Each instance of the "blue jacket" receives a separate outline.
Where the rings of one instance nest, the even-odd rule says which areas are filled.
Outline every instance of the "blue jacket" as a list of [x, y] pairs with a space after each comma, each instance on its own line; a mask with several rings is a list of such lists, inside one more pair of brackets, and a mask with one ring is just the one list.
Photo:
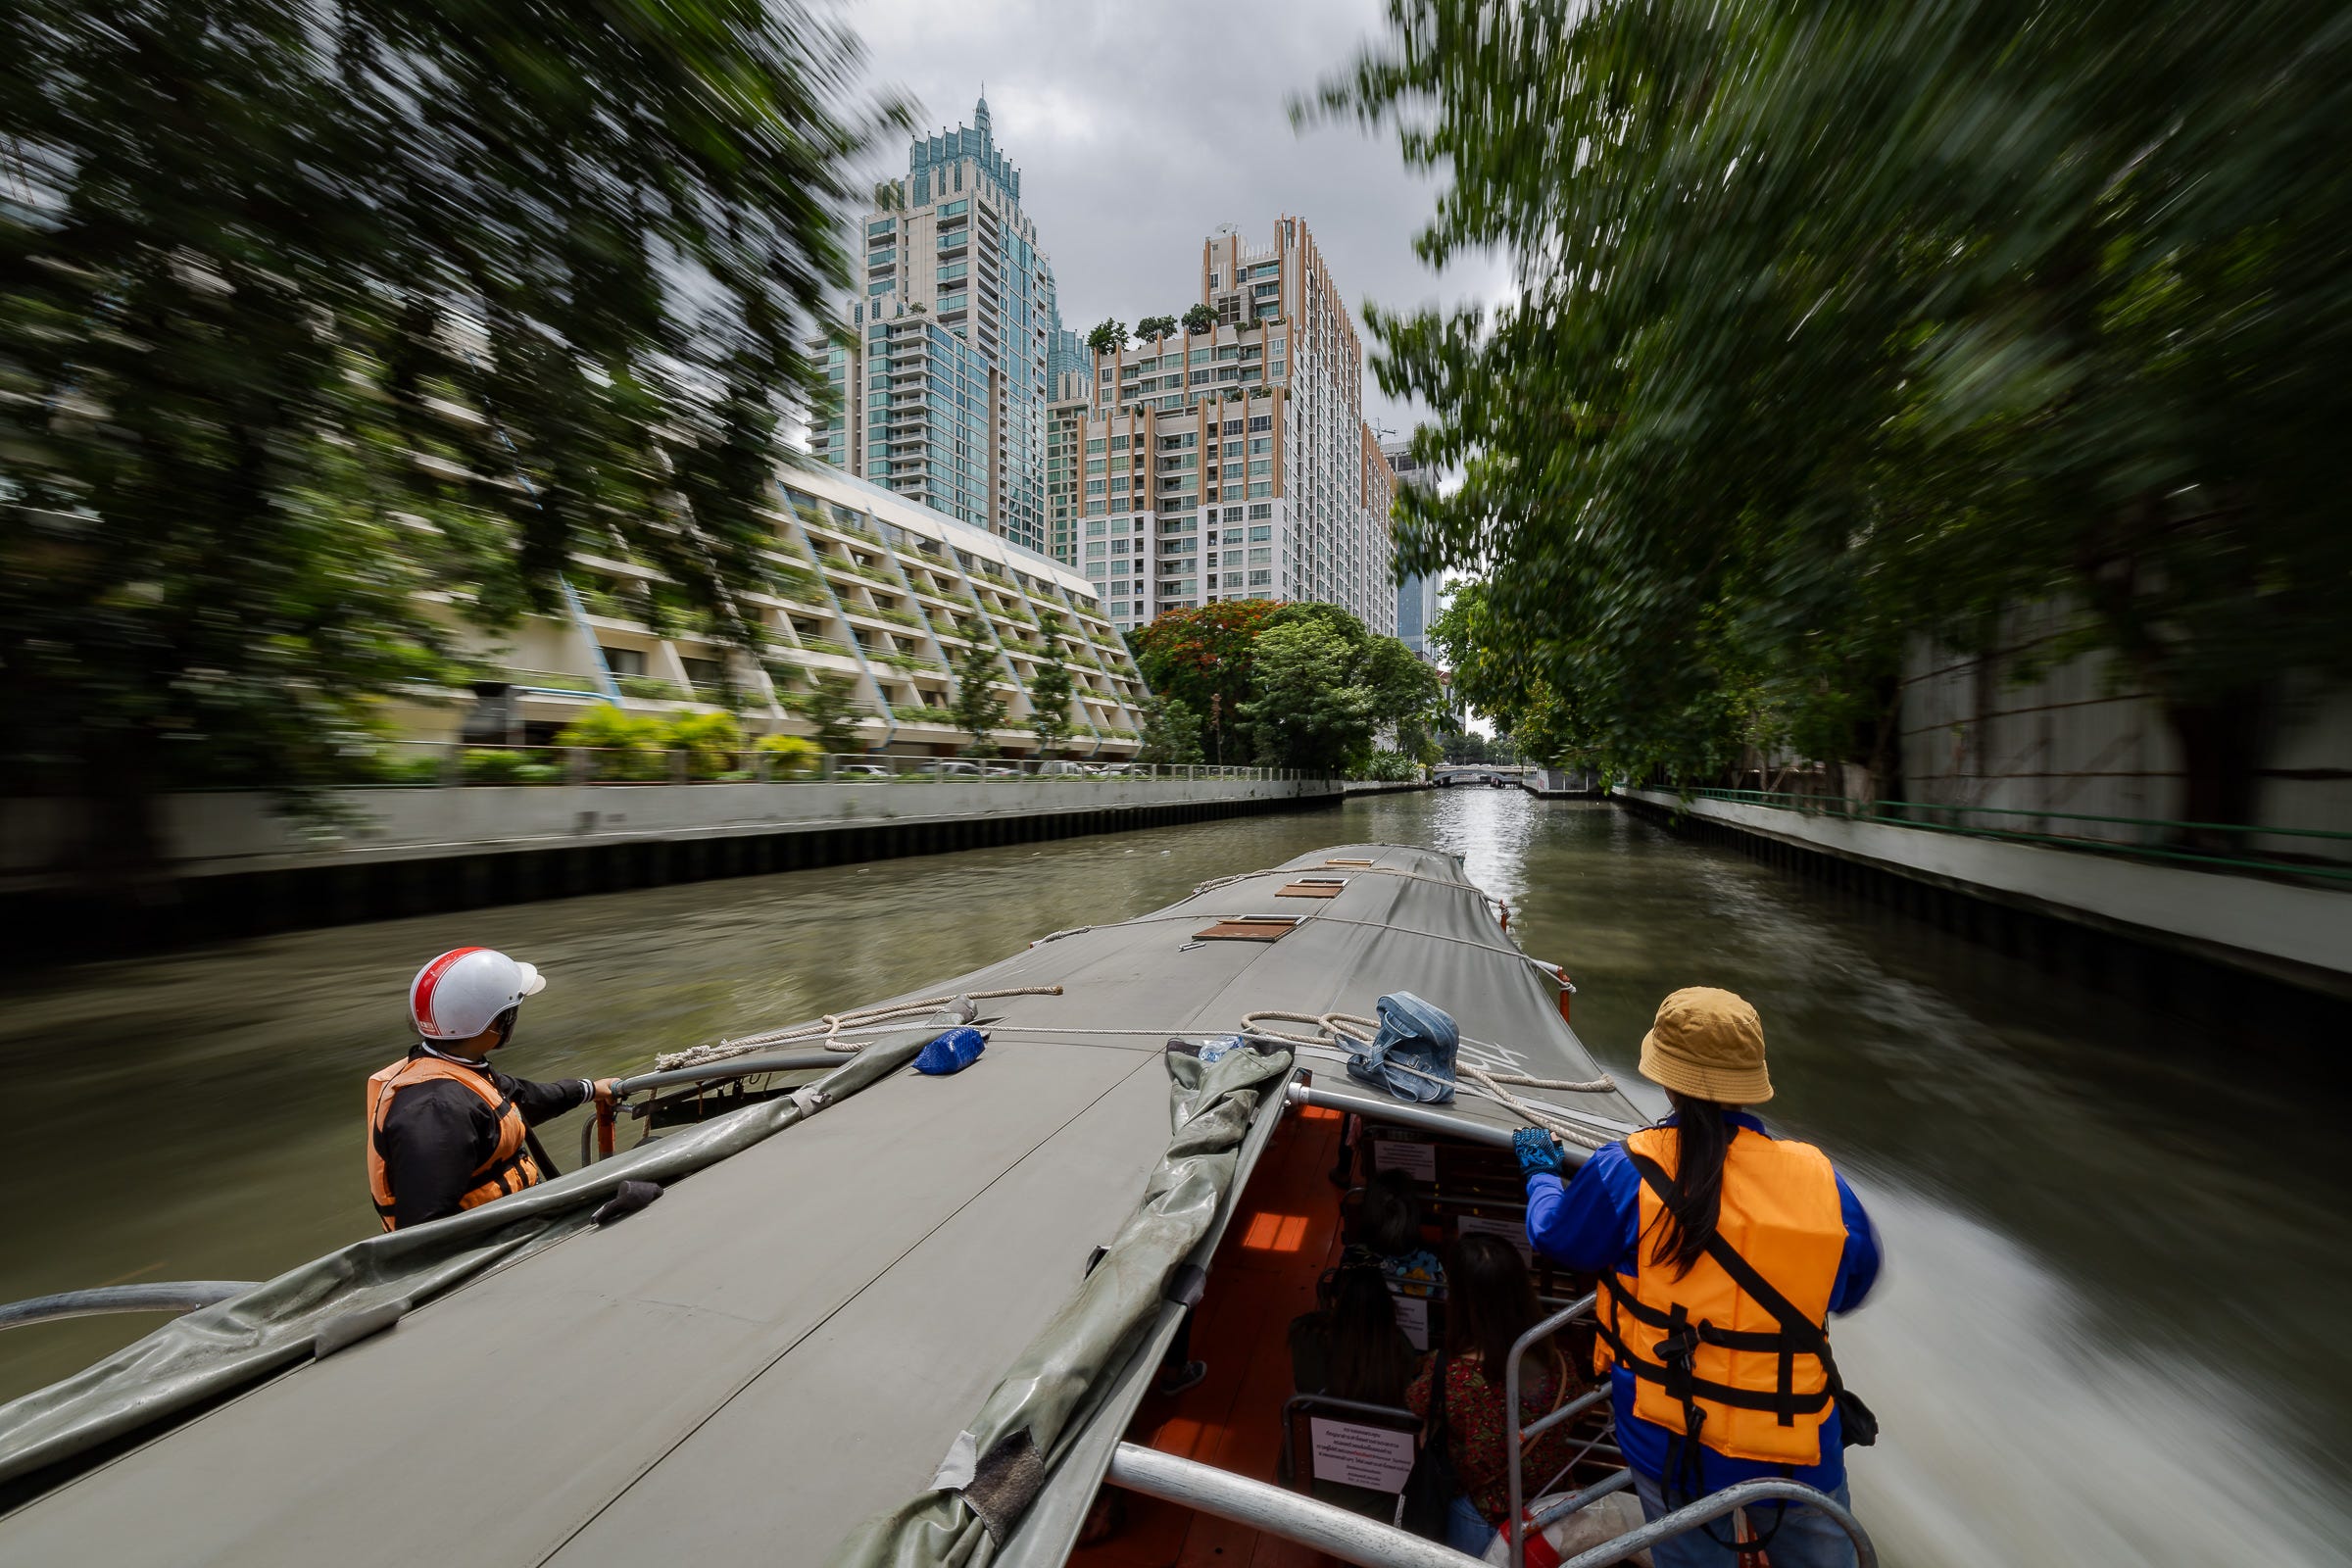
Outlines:
[[[1596, 1152], [1567, 1185], [1549, 1173], [1527, 1177], [1527, 1227], [1531, 1244], [1539, 1252], [1578, 1272], [1595, 1274], [1611, 1268], [1630, 1278], [1637, 1272], [1642, 1179], [1619, 1143]], [[1834, 1407], [1820, 1431], [1822, 1458], [1816, 1465], [1791, 1467], [1731, 1457], [1702, 1448], [1703, 1476], [1709, 1492], [1747, 1480], [1781, 1475], [1831, 1493], [1844, 1480], [1840, 1420]], [[1870, 1218], [1841, 1174], [1836, 1178], [1847, 1236], [1829, 1302], [1832, 1313], [1847, 1312], [1860, 1304], [1876, 1282], [1882, 1253]], [[1618, 1441], [1630, 1468], [1655, 1481], [1667, 1471], [1669, 1442], [1679, 1435], [1634, 1414], [1635, 1378], [1620, 1365], [1611, 1369]], [[1764, 1134], [1762, 1123], [1744, 1111], [1726, 1111], [1726, 1124]], [[1661, 1125], [1675, 1125], [1671, 1115]]]

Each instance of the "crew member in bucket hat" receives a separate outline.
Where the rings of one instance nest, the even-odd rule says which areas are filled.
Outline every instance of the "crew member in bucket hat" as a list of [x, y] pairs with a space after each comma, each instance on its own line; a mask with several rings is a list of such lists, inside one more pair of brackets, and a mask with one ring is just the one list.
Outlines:
[[[1852, 1190], [1817, 1148], [1773, 1136], [1745, 1108], [1771, 1100], [1763, 1025], [1753, 1006], [1731, 991], [1695, 986], [1667, 996], [1641, 1047], [1640, 1073], [1666, 1090], [1673, 1111], [1659, 1123], [1596, 1152], [1563, 1182], [1564, 1152], [1548, 1133], [1530, 1128], [1517, 1134], [1531, 1246], [1549, 1258], [1599, 1280], [1595, 1371], [1610, 1374], [1619, 1442], [1648, 1518], [1657, 1519], [1713, 1492], [1753, 1479], [1790, 1479], [1820, 1491], [1841, 1511], [1849, 1500], [1841, 1449], [1875, 1439], [1876, 1419], [1840, 1380], [1826, 1332], [1828, 1316], [1857, 1307], [1874, 1285], [1882, 1260], [1874, 1228]], [[1651, 1548], [1657, 1568], [1733, 1568], [1760, 1541], [1776, 1568], [1826, 1568], [1857, 1560], [1851, 1542], [1831, 1513], [1813, 1505], [1768, 1503], [1663, 1540]]]

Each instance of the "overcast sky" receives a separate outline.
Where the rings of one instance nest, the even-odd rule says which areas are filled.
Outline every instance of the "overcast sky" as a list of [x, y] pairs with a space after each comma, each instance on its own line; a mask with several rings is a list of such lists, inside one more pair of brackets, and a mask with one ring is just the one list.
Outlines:
[[[1366, 298], [1392, 309], [1468, 297], [1491, 300], [1504, 284], [1500, 264], [1474, 260], [1437, 278], [1413, 255], [1410, 241], [1434, 209], [1434, 186], [1406, 172], [1391, 135], [1369, 136], [1347, 124], [1292, 129], [1286, 103], [1346, 64], [1379, 23], [1379, 0], [845, 0], [845, 18], [866, 42], [870, 81], [912, 97], [924, 134], [967, 122], [984, 82], [998, 145], [1022, 172], [1022, 202], [1054, 266], [1064, 323], [1082, 332], [1102, 318], [1178, 313], [1197, 300], [1200, 243], [1219, 222], [1234, 222], [1256, 245], [1270, 244], [1274, 220], [1287, 213], [1305, 219], [1362, 332]], [[1366, 368], [1365, 417], [1402, 432], [1410, 413], [1380, 395]], [[906, 172], [904, 148], [874, 174]]]

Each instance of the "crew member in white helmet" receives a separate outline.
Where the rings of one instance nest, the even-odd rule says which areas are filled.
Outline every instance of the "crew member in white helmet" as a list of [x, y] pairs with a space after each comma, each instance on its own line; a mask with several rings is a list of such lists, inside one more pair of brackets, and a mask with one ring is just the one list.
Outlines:
[[590, 1101], [609, 1105], [615, 1079], [544, 1082], [518, 1080], [488, 1066], [487, 1055], [512, 1038], [520, 1002], [544, 989], [545, 981], [533, 966], [487, 948], [463, 948], [444, 953], [421, 968], [412, 984], [409, 1011], [419, 1041], [404, 1058], [373, 1074], [368, 1081], [367, 1164], [374, 1206], [386, 1231], [437, 1219], [533, 1186], [546, 1178], [529, 1146], [527, 1129]]

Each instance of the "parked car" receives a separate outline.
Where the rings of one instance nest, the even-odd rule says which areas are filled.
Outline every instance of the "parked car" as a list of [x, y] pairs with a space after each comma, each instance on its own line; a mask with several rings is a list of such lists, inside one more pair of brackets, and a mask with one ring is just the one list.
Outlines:
[[987, 777], [1019, 777], [1022, 771], [1018, 766], [1006, 764], [990, 764], [985, 770]]
[[943, 760], [934, 763], [931, 770], [934, 776], [944, 778], [978, 778], [984, 776], [982, 765], [974, 761], [956, 760]]
[[1036, 771], [1043, 776], [1087, 776], [1088, 770], [1084, 765], [1074, 760], [1057, 760], [1042, 762]]
[[833, 777], [838, 781], [862, 781], [885, 780], [893, 776], [889, 769], [878, 764], [868, 763], [850, 763], [836, 768]]

